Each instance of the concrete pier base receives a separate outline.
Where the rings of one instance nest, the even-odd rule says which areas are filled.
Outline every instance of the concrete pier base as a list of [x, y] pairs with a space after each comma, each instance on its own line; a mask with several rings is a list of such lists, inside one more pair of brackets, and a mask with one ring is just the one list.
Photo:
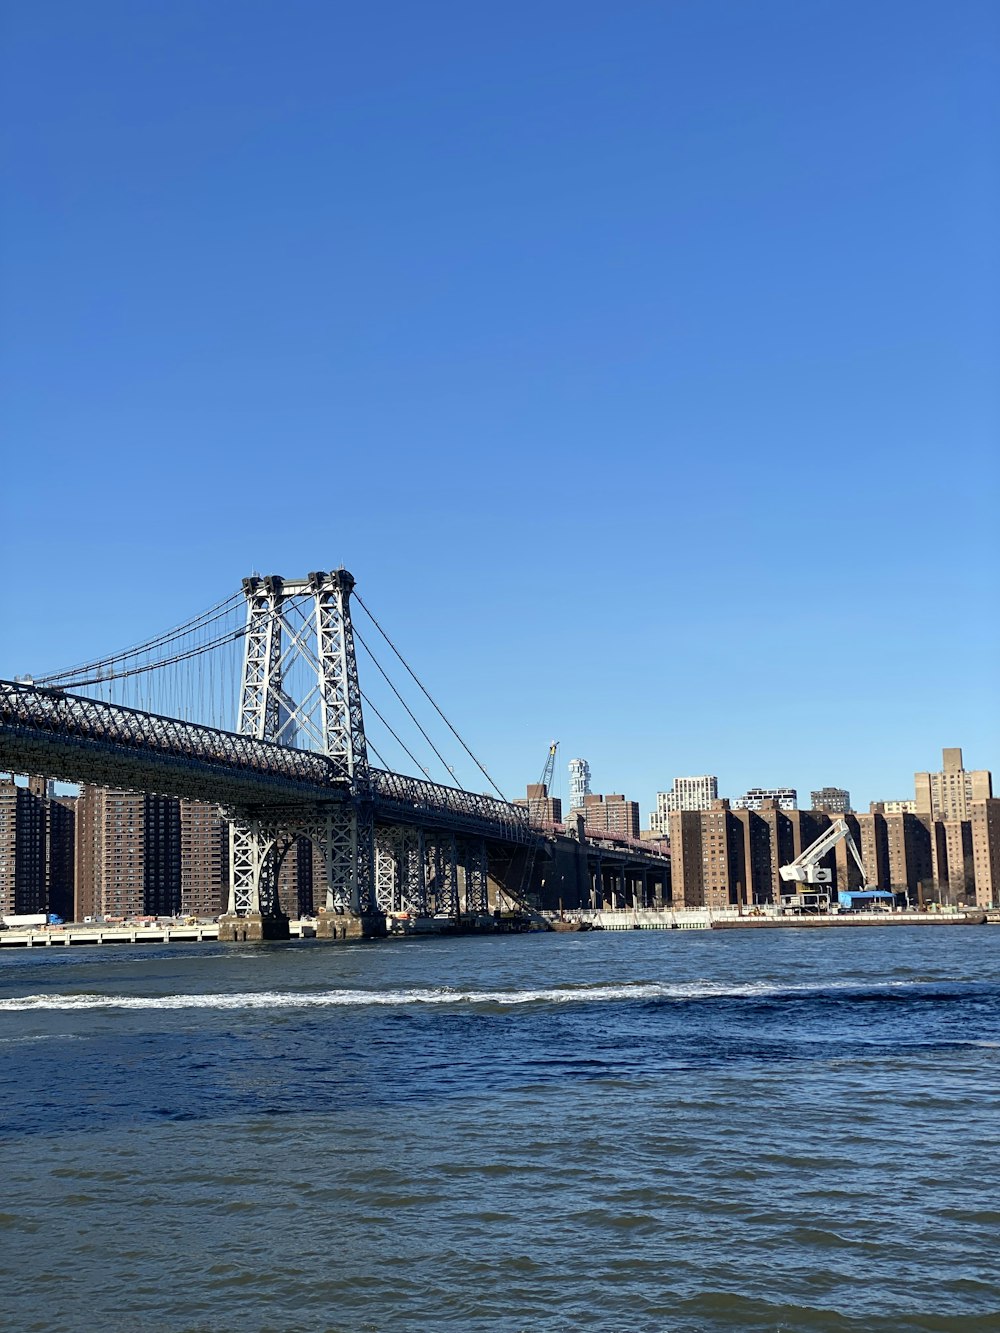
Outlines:
[[346, 913], [340, 913], [327, 909], [321, 909], [318, 916], [315, 933], [317, 939], [337, 941], [379, 938], [386, 936], [386, 923], [383, 914], [364, 916]]
[[219, 940], [223, 942], [252, 942], [290, 940], [289, 919], [284, 916], [265, 916], [260, 913], [250, 913], [244, 916], [226, 914], [219, 918]]

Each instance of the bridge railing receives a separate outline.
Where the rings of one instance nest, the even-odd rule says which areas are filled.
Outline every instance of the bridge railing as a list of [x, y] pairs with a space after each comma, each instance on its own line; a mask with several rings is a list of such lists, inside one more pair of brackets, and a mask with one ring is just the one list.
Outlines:
[[380, 811], [390, 811], [394, 808], [404, 822], [419, 822], [421, 816], [433, 818], [434, 814], [446, 815], [467, 825], [471, 831], [489, 832], [493, 830], [506, 841], [529, 844], [538, 836], [531, 828], [526, 811], [502, 800], [478, 793], [460, 790], [380, 769], [371, 769], [373, 795]]
[[50, 734], [61, 741], [69, 739], [130, 747], [241, 769], [258, 776], [289, 779], [323, 788], [343, 787], [344, 781], [329, 758], [311, 751], [290, 749], [273, 743], [77, 695], [16, 682], [0, 681], [0, 725], [9, 730]]

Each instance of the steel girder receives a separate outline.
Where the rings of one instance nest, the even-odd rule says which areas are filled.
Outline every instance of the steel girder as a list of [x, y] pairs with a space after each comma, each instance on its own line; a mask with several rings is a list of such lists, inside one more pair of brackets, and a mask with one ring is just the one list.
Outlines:
[[377, 909], [385, 914], [401, 910], [399, 904], [399, 890], [402, 829], [397, 826], [382, 826], [376, 829], [374, 842], [375, 856], [375, 896]]
[[459, 865], [459, 844], [454, 834], [437, 832], [410, 826], [380, 826], [376, 833], [376, 899], [379, 910], [387, 913], [401, 911], [421, 916], [435, 912], [457, 917], [460, 910], [458, 869]]
[[434, 910], [438, 913], [446, 913], [451, 917], [458, 917], [460, 910], [458, 879], [458, 856], [457, 841], [454, 834], [431, 834], [433, 839], [429, 866], [431, 873], [429, 885], [429, 895], [433, 902]]
[[461, 843], [461, 863], [463, 868], [465, 884], [465, 911], [474, 915], [486, 915], [489, 911], [488, 888], [488, 858], [485, 840], [475, 839]]

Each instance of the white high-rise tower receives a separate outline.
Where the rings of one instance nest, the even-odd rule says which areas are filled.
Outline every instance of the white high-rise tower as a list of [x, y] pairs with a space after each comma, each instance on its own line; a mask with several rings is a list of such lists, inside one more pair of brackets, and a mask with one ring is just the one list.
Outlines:
[[570, 761], [568, 765], [569, 775], [569, 806], [570, 810], [583, 807], [585, 803], [584, 797], [591, 794], [591, 777], [590, 766], [586, 760], [577, 758]]

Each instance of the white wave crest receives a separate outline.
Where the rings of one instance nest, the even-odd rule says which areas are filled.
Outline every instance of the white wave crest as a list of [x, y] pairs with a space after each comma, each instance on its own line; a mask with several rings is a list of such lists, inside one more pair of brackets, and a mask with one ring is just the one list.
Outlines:
[[[859, 988], [857, 982], [842, 982], [819, 986], [808, 983], [779, 985], [761, 982], [728, 985], [703, 981], [684, 983], [637, 982], [500, 991], [487, 991], [442, 987], [399, 990], [337, 989], [321, 991], [273, 991], [161, 995], [39, 994], [0, 999], [0, 1012], [104, 1010], [258, 1010], [369, 1007], [406, 1007], [428, 1005], [474, 1005], [511, 1007], [535, 1004], [574, 1004], [599, 1002], [733, 998], [803, 997], [805, 993], [823, 994], [833, 989]], [[913, 985], [905, 982], [891, 981], [860, 987], [866, 991]]]

